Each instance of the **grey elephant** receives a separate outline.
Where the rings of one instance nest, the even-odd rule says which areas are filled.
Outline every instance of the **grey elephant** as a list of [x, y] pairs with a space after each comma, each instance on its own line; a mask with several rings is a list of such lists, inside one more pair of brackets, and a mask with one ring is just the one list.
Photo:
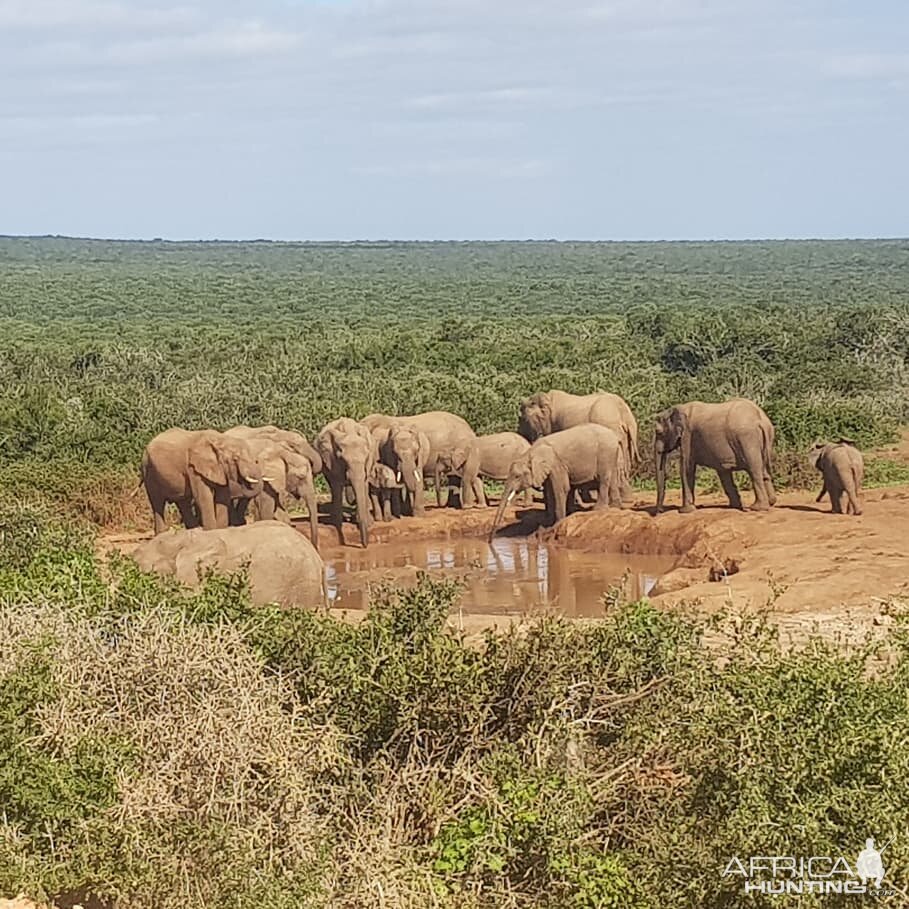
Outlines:
[[199, 529], [183, 530], [159, 535], [140, 545], [131, 556], [143, 570], [174, 578], [191, 588], [199, 585], [201, 572], [209, 569], [221, 574], [231, 574], [245, 569], [248, 574], [252, 599], [257, 604], [272, 603], [313, 606], [320, 605], [323, 595], [324, 565], [319, 555], [304, 535], [284, 523], [275, 521], [262, 521], [247, 526], [223, 528], [208, 532]]
[[602, 392], [585, 395], [577, 395], [558, 390], [535, 393], [521, 403], [518, 427], [518, 432], [532, 443], [542, 436], [586, 423], [598, 424], [613, 429], [620, 439], [629, 474], [622, 491], [623, 499], [628, 502], [632, 498], [631, 473], [638, 464], [638, 427], [636, 419], [626, 401], [617, 394]]
[[835, 443], [817, 443], [810, 453], [810, 462], [823, 474], [823, 486], [816, 500], [820, 502], [824, 495], [829, 494], [833, 513], [844, 514], [843, 497], [847, 497], [845, 514], [862, 515], [862, 489], [864, 470], [864, 463], [862, 454], [851, 440], [841, 439]]
[[273, 425], [266, 425], [255, 427], [244, 425], [239, 425], [227, 430], [226, 434], [237, 438], [248, 439], [252, 438], [264, 439], [284, 445], [292, 451], [308, 459], [312, 467], [312, 472], [314, 476], [322, 472], [322, 461], [320, 455], [303, 434], [296, 431], [282, 429]]
[[367, 427], [350, 418], [342, 417], [327, 424], [316, 437], [315, 447], [323, 462], [323, 471], [331, 490], [331, 518], [337, 530], [339, 539], [343, 544], [342, 521], [342, 507], [345, 487], [350, 486], [354, 495], [356, 515], [361, 544], [366, 547], [368, 543], [368, 531], [371, 519], [368, 481], [378, 460], [376, 441]]
[[[530, 449], [530, 444], [524, 436], [514, 432], [499, 433], [479, 436], [477, 440], [480, 456], [479, 474], [481, 478], [502, 481], [506, 480], [511, 464]], [[533, 489], [529, 487], [523, 492], [523, 505], [528, 506], [533, 504]]]
[[569, 498], [576, 489], [595, 487], [598, 493], [595, 509], [622, 505], [621, 491], [627, 472], [622, 441], [612, 429], [596, 424], [584, 424], [541, 437], [511, 464], [490, 536], [491, 540], [503, 517], [506, 507], [518, 493], [530, 488], [543, 487], [547, 506], [547, 517], [550, 523], [561, 521], [567, 515]]
[[[486, 501], [482, 485], [477, 483], [480, 457], [476, 434], [464, 419], [450, 412], [436, 411], [398, 418], [399, 422], [414, 428], [425, 436], [429, 443], [429, 453], [425, 465], [425, 472], [436, 479], [439, 504], [444, 504], [440, 485], [442, 471], [448, 471], [460, 477], [461, 501], [462, 507], [467, 508], [475, 506], [485, 507]], [[446, 496], [447, 502], [447, 484], [445, 484]]]
[[400, 505], [401, 493], [404, 488], [403, 483], [398, 481], [395, 471], [385, 463], [377, 462], [369, 479], [369, 487], [373, 519], [377, 521], [390, 521], [394, 515], [395, 508], [400, 514]]
[[165, 511], [167, 503], [176, 503], [186, 528], [201, 527], [206, 530], [228, 527], [232, 500], [256, 498], [263, 490], [263, 473], [247, 442], [213, 430], [190, 431], [176, 427], [161, 433], [149, 442], [142, 456], [141, 467], [142, 480], [154, 515], [155, 534], [159, 534], [166, 530]]
[[754, 510], [767, 510], [776, 502], [776, 495], [771, 474], [771, 464], [775, 433], [773, 425], [763, 410], [751, 400], [739, 398], [720, 403], [691, 402], [678, 405], [660, 413], [656, 418], [654, 443], [657, 489], [657, 512], [661, 511], [664, 504], [667, 461], [670, 453], [679, 449], [683, 500], [681, 512], [686, 513], [695, 510], [696, 472], [699, 465], [715, 469], [732, 508], [743, 509], [742, 501], [732, 475], [735, 470], [746, 470], [751, 480], [755, 495]]
[[372, 432], [376, 440], [380, 461], [394, 471], [397, 481], [403, 484], [401, 491], [401, 500], [404, 510], [415, 516], [425, 515], [424, 486], [425, 468], [431, 449], [428, 437], [417, 426], [411, 425], [398, 418], [382, 414], [371, 414], [360, 421]]
[[[267, 439], [252, 437], [246, 441], [268, 479], [263, 485], [263, 490], [255, 499], [259, 520], [278, 520], [291, 523], [286, 508], [288, 496], [303, 502], [308, 510], [310, 524], [310, 538], [315, 548], [319, 547], [318, 519], [317, 502], [311, 460], [282, 444]], [[246, 523], [246, 516], [251, 499], [241, 498], [233, 503], [231, 524], [242, 525]]]

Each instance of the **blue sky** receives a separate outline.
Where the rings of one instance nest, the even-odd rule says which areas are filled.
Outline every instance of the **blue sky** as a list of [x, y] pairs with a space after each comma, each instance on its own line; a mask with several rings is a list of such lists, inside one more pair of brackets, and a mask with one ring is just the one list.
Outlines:
[[303, 0], [0, 0], [0, 233], [55, 233], [117, 237], [342, 239], [375, 238], [702, 238], [909, 236], [909, 2], [883, 0]]

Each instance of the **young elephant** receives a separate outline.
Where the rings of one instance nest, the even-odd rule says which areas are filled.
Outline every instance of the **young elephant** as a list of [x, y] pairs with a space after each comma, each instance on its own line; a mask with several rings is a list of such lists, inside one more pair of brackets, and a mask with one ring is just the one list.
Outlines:
[[[395, 509], [400, 513], [400, 494], [405, 488], [404, 484], [398, 481], [394, 470], [384, 463], [377, 462], [369, 480], [369, 486], [373, 519], [377, 521], [389, 521], [400, 514], [394, 514]], [[397, 509], [392, 507], [397, 504]]]
[[[494, 434], [479, 436], [477, 440], [480, 456], [479, 477], [503, 482], [507, 478], [511, 464], [530, 449], [530, 443], [521, 435], [514, 432], [502, 432]], [[523, 505], [530, 506], [533, 502], [533, 490], [529, 487], [523, 493]]]
[[654, 439], [654, 456], [657, 486], [657, 512], [661, 511], [664, 505], [666, 469], [669, 454], [677, 448], [680, 452], [680, 470], [683, 496], [682, 513], [694, 511], [696, 471], [698, 466], [707, 466], [716, 470], [732, 508], [742, 509], [743, 505], [732, 475], [733, 471], [744, 470], [750, 475], [755, 495], [754, 510], [768, 510], [775, 502], [776, 496], [771, 476], [771, 461], [775, 430], [766, 414], [757, 404], [745, 399], [733, 399], [722, 403], [691, 402], [673, 407], [657, 415]]
[[176, 504], [187, 529], [200, 526], [206, 530], [228, 527], [229, 523], [231, 500], [255, 498], [262, 492], [264, 477], [255, 456], [246, 441], [212, 430], [190, 431], [174, 428], [161, 433], [149, 442], [143, 454], [141, 465], [142, 478], [154, 516], [155, 534], [166, 531], [165, 509], [168, 502]]
[[841, 439], [836, 443], [817, 443], [810, 453], [810, 461], [823, 475], [823, 486], [816, 500], [819, 503], [825, 494], [829, 494], [833, 513], [843, 514], [843, 495], [847, 497], [846, 514], [862, 515], [862, 487], [864, 468], [863, 456], [851, 440]]
[[598, 424], [583, 424], [544, 437], [533, 443], [526, 453], [518, 458], [511, 464], [490, 536], [492, 538], [504, 514], [506, 507], [519, 492], [532, 487], [544, 487], [549, 522], [558, 522], [566, 516], [569, 498], [575, 489], [595, 486], [599, 492], [595, 510], [623, 504], [621, 494], [627, 471], [622, 442], [614, 431]]
[[424, 499], [424, 469], [430, 454], [430, 443], [428, 437], [416, 427], [406, 424], [399, 419], [382, 414], [371, 414], [361, 421], [371, 432], [376, 440], [380, 460], [394, 471], [397, 482], [403, 484], [401, 499], [403, 507], [414, 516], [423, 516], [425, 512]]
[[[304, 502], [308, 510], [310, 522], [310, 536], [313, 546], [318, 549], [319, 544], [317, 503], [311, 461], [282, 444], [270, 441], [266, 438], [249, 438], [247, 443], [268, 478], [261, 493], [255, 498], [259, 521], [278, 519], [285, 523], [291, 523], [285, 507], [288, 496]], [[245, 525], [250, 498], [242, 498], [234, 502], [231, 525]]]

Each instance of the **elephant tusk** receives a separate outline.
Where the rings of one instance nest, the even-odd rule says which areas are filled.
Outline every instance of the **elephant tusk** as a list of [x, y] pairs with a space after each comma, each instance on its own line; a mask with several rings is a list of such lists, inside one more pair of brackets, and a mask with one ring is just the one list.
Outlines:
[[516, 494], [516, 490], [513, 490], [508, 493], [506, 500], [506, 503], [511, 503], [511, 502], [514, 498]]
[[396, 474], [396, 482], [400, 483], [401, 481], [402, 483], [402, 474], [400, 470], [398, 470]]
[[415, 475], [417, 482], [422, 482], [423, 480], [423, 476], [422, 472], [418, 467], [415, 471]]

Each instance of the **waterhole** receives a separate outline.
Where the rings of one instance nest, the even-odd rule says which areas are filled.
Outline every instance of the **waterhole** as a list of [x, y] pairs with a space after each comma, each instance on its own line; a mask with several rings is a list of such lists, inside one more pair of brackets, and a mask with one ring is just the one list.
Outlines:
[[548, 546], [527, 538], [498, 538], [491, 543], [475, 537], [437, 540], [403, 541], [372, 545], [367, 550], [349, 548], [327, 562], [328, 597], [333, 608], [352, 610], [368, 609], [371, 586], [385, 580], [400, 585], [415, 583], [418, 570], [437, 571], [464, 581], [461, 608], [469, 614], [499, 615], [521, 613], [548, 605], [569, 617], [597, 616], [603, 612], [601, 597], [611, 588], [621, 584], [627, 595], [635, 599], [649, 593], [661, 575], [673, 568], [674, 557], [617, 555], [579, 551]]

